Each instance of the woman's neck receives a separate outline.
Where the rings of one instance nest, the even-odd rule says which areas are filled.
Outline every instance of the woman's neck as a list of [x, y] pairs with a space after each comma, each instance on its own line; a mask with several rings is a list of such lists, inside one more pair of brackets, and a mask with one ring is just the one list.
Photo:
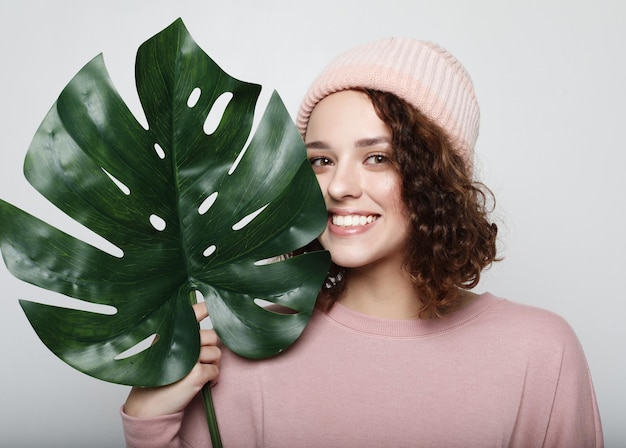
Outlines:
[[382, 269], [372, 266], [356, 269], [351, 269], [347, 272], [345, 289], [338, 301], [351, 310], [376, 317], [392, 319], [418, 319], [421, 304], [409, 275], [404, 268], [398, 267], [391, 269]]

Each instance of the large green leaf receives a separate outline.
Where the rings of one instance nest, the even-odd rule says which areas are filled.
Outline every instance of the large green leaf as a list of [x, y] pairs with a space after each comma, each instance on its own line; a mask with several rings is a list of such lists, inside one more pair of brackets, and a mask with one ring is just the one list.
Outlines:
[[[319, 252], [273, 261], [277, 256], [291, 252], [319, 236], [327, 217], [317, 182], [307, 162], [303, 143], [278, 96], [274, 93], [252, 138], [247, 145], [260, 86], [235, 80], [223, 71], [195, 44], [180, 19], [139, 47], [136, 63], [136, 86], [150, 128], [146, 130], [133, 116], [113, 86], [100, 55], [92, 60], [71, 80], [41, 124], [26, 155], [24, 171], [29, 182], [58, 208], [120, 249], [124, 256], [113, 255], [71, 236], [0, 200], [0, 250], [10, 272], [20, 279], [83, 301], [115, 307], [114, 315], [20, 301], [25, 313], [42, 341], [61, 359], [83, 372], [106, 381], [143, 386], [168, 384], [184, 376], [197, 360], [199, 349], [198, 327], [190, 304], [201, 291], [217, 332], [229, 348], [245, 357], [262, 358], [281, 352], [298, 337], [308, 321], [329, 261], [328, 253]], [[208, 135], [204, 128], [208, 114], [222, 94], [232, 95], [216, 129]], [[156, 344], [130, 357], [118, 356], [152, 335], [159, 335]], [[279, 314], [258, 306], [256, 298], [287, 306], [295, 312]]]

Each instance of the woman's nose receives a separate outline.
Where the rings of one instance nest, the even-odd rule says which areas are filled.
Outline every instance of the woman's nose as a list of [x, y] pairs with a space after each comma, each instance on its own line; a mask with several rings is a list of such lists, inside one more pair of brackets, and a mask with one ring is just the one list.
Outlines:
[[361, 178], [358, 169], [346, 163], [343, 164], [337, 163], [327, 188], [328, 194], [330, 197], [336, 200], [340, 200], [349, 197], [358, 197], [362, 194]]

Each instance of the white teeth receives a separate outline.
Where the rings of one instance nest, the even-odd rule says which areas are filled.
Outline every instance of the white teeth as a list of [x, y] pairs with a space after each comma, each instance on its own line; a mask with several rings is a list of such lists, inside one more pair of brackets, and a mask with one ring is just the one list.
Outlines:
[[373, 215], [367, 215], [369, 216], [361, 215], [332, 215], [332, 223], [337, 226], [344, 227], [363, 226], [367, 224], [371, 223], [377, 219], [377, 217]]

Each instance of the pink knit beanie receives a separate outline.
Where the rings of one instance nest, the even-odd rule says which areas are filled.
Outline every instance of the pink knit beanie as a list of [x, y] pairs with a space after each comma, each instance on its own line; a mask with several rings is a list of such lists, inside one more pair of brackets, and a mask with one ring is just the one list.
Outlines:
[[387, 38], [350, 49], [337, 57], [323, 70], [310, 87], [301, 104], [296, 123], [301, 135], [305, 135], [310, 115], [315, 105], [325, 97], [335, 92], [358, 87], [390, 92], [411, 104], [446, 131], [455, 149], [462, 155], [470, 171], [473, 164], [473, 152], [479, 130], [479, 107], [469, 75], [459, 61], [446, 50], [430, 42], [399, 38]]

